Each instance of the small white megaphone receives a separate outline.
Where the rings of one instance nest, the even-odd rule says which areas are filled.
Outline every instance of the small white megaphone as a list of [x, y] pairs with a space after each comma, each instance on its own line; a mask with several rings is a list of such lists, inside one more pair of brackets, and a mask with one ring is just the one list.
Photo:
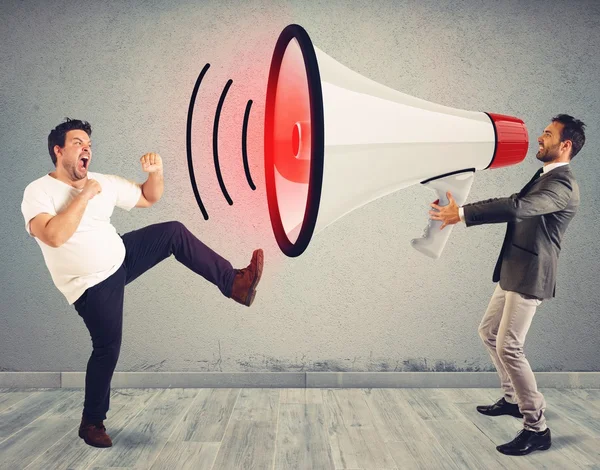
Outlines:
[[[293, 24], [283, 30], [276, 44], [270, 68], [266, 98], [264, 141], [266, 187], [270, 217], [275, 237], [282, 252], [291, 257], [301, 255], [309, 245], [312, 235], [349, 212], [378, 198], [419, 182], [436, 192], [440, 205], [447, 205], [446, 191], [450, 191], [459, 205], [465, 204], [475, 171], [521, 163], [528, 151], [528, 132], [522, 120], [509, 116], [461, 110], [439, 105], [404, 94], [366, 78], [342, 65], [315, 47], [303, 27]], [[439, 230], [441, 222], [429, 220], [422, 238], [413, 240], [412, 246], [430, 257], [439, 258], [453, 226]]]

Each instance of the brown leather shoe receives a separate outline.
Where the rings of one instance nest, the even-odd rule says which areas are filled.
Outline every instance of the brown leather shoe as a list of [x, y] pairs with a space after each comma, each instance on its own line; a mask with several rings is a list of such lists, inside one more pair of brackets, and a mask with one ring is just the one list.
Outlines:
[[251, 261], [248, 267], [237, 270], [234, 278], [231, 297], [235, 301], [249, 307], [252, 303], [256, 294], [256, 287], [262, 275], [264, 254], [262, 249], [258, 249], [253, 252]]
[[85, 443], [91, 446], [101, 448], [112, 447], [112, 442], [106, 431], [102, 421], [95, 423], [88, 422], [84, 417], [82, 419], [79, 430], [79, 437], [83, 439]]

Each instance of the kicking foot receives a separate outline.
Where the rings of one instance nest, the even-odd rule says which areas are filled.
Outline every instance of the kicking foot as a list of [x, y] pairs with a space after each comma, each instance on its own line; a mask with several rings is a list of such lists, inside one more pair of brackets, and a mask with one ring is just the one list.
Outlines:
[[249, 307], [252, 303], [256, 294], [256, 287], [260, 280], [262, 274], [264, 254], [262, 249], [258, 249], [253, 252], [251, 261], [248, 267], [237, 270], [234, 278], [231, 297], [235, 301]]

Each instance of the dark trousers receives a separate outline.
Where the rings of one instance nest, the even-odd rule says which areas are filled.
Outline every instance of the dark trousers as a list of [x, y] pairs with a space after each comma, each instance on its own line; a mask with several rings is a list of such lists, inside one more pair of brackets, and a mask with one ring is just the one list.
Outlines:
[[110, 382], [119, 357], [122, 335], [124, 287], [146, 271], [173, 254], [177, 260], [193, 271], [217, 286], [226, 297], [230, 297], [235, 273], [230, 262], [223, 258], [201, 242], [179, 222], [167, 222], [148, 226], [122, 236], [126, 251], [125, 260], [118, 270], [104, 281], [88, 289], [84, 293], [74, 304], [75, 308], [84, 321], [90, 333], [93, 347], [93, 351], [88, 361], [85, 384], [85, 397], [83, 415], [89, 422], [106, 420], [106, 414], [109, 408]]

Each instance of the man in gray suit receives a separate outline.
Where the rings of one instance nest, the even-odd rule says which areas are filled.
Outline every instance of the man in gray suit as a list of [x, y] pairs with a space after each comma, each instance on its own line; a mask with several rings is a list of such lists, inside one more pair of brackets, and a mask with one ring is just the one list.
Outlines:
[[551, 435], [544, 416], [546, 404], [543, 396], [538, 390], [533, 372], [523, 352], [524, 341], [536, 310], [543, 300], [554, 297], [559, 253], [562, 239], [569, 223], [576, 213], [580, 200], [579, 189], [569, 163], [585, 144], [584, 123], [566, 114], [555, 116], [538, 139], [539, 147], [536, 157], [544, 164], [521, 191], [508, 197], [485, 200], [458, 207], [449, 192], [447, 206], [432, 204], [431, 219], [444, 221], [440, 228], [463, 221], [468, 226], [495, 223], [507, 223], [507, 231], [493, 275], [493, 281], [498, 283], [479, 327], [479, 333], [500, 376], [504, 396], [492, 405], [476, 407], [479, 412], [490, 416], [507, 415], [524, 418], [524, 427], [512, 442], [498, 446], [496, 450], [509, 455], [525, 455], [535, 450], [545, 450], [551, 446]]

